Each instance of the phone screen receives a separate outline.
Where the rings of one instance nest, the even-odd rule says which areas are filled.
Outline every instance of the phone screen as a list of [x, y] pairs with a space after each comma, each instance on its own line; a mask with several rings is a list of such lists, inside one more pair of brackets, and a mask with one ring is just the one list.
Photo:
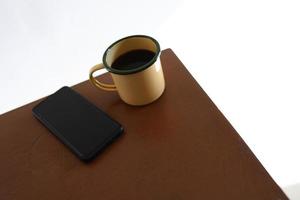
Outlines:
[[117, 122], [111, 118], [104, 112], [95, 106], [69, 87], [63, 87], [40, 103], [32, 110], [35, 117], [41, 121], [47, 128], [67, 146], [82, 160], [89, 160], [95, 156], [98, 152], [102, 150], [118, 136], [123, 132], [122, 126]]

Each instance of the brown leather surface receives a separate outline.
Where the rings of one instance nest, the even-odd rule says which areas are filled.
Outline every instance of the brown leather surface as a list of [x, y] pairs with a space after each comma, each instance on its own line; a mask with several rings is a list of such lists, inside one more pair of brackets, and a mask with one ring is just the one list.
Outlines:
[[[67, 199], [82, 199], [89, 200], [98, 199], [113, 200], [132, 199], [155, 200], [208, 199], [279, 200], [288, 199], [262, 166], [241, 138], [189, 73], [172, 51], [168, 49], [163, 52], [161, 57], [166, 80], [166, 90], [162, 97], [157, 101], [147, 106], [141, 107], [134, 107], [127, 105], [121, 101], [116, 93], [97, 90], [87, 81], [72, 87], [77, 91], [122, 124], [125, 129], [124, 135], [88, 164], [81, 162], [42, 125], [32, 115], [31, 110], [39, 101], [34, 102], [0, 116], [0, 200], [15, 199], [29, 200], [38, 199], [48, 200]], [[108, 74], [101, 78], [108, 80]]]

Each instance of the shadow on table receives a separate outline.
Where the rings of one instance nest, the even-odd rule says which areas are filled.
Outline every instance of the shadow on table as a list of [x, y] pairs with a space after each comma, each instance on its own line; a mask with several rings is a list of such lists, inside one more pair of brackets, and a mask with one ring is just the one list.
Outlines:
[[290, 199], [291, 200], [299, 200], [300, 198], [300, 183], [296, 183], [298, 184], [294, 184], [283, 188], [283, 190], [285, 193]]

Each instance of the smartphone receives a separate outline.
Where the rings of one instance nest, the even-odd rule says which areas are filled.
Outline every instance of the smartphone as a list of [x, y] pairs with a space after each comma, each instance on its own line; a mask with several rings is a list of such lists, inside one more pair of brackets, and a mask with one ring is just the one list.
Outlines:
[[82, 160], [87, 161], [91, 160], [93, 158], [109, 144], [115, 139], [123, 133], [123, 127], [117, 122], [110, 117], [103, 111], [91, 103], [79, 94], [70, 88], [65, 86], [53, 94], [49, 96], [32, 109], [33, 115], [44, 125], [63, 143]]

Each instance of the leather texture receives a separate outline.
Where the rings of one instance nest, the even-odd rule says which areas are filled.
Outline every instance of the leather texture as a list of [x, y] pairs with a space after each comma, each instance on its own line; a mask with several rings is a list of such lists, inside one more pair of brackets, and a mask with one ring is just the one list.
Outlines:
[[[165, 75], [166, 89], [161, 98], [149, 105], [137, 107], [127, 105], [121, 100], [116, 92], [108, 92], [99, 90], [86, 81], [72, 87], [78, 92], [124, 126], [124, 134], [93, 161], [87, 164], [78, 159], [41, 124], [33, 117], [31, 110], [40, 100], [34, 102], [4, 114], [0, 116], [0, 200], [17, 199], [27, 200], [40, 199], [46, 200], [61, 199], [81, 199], [130, 200], [134, 199], [153, 200], [213, 199], [232, 200], [283, 200], [288, 199], [257, 159], [242, 139], [206, 94], [171, 50], [167, 49], [162, 52], [161, 61]], [[105, 74], [99, 78], [104, 81], [112, 80], [109, 75]]]

